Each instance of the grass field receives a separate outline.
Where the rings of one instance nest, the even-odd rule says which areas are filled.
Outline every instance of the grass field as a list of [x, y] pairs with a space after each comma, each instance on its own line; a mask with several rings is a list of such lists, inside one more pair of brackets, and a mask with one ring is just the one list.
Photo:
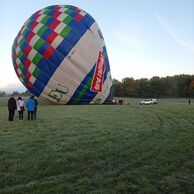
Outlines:
[[130, 105], [105, 105], [73, 106], [39, 105], [38, 119], [35, 121], [27, 121], [25, 116], [25, 121], [19, 121], [16, 116], [14, 122], [7, 122], [7, 109], [6, 107], [7, 99], [1, 98], [0, 101], [0, 193], [10, 193], [14, 194], [29, 193], [37, 194], [52, 193], [58, 193], [73, 194], [77, 193], [104, 194], [128, 193], [153, 194], [194, 194], [194, 103], [189, 107], [186, 99], [173, 99], [159, 100], [159, 104], [148, 106], [140, 106], [137, 99], [129, 99]]

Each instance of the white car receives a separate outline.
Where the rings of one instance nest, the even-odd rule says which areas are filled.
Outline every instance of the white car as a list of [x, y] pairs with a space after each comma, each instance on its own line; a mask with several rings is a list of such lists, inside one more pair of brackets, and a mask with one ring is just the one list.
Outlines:
[[141, 101], [140, 104], [141, 105], [146, 105], [157, 104], [158, 103], [156, 99], [145, 99]]

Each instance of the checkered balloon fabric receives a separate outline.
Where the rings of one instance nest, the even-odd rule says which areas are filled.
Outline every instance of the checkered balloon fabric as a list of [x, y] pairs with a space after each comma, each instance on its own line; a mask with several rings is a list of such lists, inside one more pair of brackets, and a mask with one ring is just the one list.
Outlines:
[[53, 103], [64, 104], [87, 104], [98, 103], [100, 104], [106, 101], [110, 96], [112, 84], [109, 62], [103, 36], [96, 22], [89, 14], [75, 6], [65, 5], [56, 5], [47, 7], [36, 12], [27, 20], [19, 32], [14, 41], [12, 49], [12, 56], [14, 68], [18, 77], [27, 89], [36, 96]]

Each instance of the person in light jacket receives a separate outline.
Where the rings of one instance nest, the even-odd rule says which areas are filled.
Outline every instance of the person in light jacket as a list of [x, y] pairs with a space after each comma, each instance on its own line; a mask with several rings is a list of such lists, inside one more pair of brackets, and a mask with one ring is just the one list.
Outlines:
[[24, 104], [24, 100], [23, 102], [22, 97], [18, 97], [17, 102], [17, 109], [19, 116], [19, 120], [23, 120]]
[[34, 115], [35, 103], [33, 99], [32, 98], [31, 96], [27, 101], [26, 103], [26, 107], [28, 114], [28, 120], [33, 120], [34, 119]]

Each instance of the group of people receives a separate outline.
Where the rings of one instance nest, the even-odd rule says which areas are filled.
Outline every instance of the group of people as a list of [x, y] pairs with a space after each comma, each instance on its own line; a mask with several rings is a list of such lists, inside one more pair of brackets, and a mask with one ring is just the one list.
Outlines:
[[11, 121], [13, 121], [16, 109], [18, 112], [19, 120], [23, 120], [24, 116], [25, 107], [26, 107], [28, 115], [28, 120], [31, 120], [36, 119], [37, 111], [38, 102], [36, 98], [33, 96], [32, 96], [26, 101], [26, 105], [22, 99], [22, 97], [18, 97], [17, 102], [14, 97], [15, 96], [11, 96], [8, 101], [8, 106], [9, 116], [8, 120]]

